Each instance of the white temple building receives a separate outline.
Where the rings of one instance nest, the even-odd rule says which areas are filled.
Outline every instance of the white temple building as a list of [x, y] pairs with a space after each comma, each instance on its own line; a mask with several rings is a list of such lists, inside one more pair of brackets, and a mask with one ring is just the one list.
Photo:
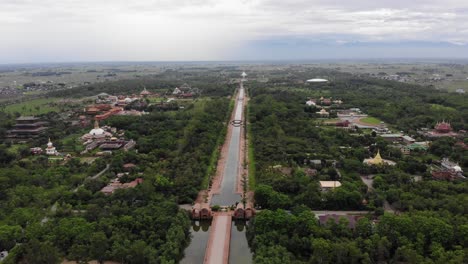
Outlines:
[[241, 75], [242, 77], [242, 81], [246, 81], [247, 79], [246, 80], [247, 75], [244, 71]]
[[112, 134], [99, 127], [99, 124], [97, 120], [95, 120], [94, 127], [90, 132], [86, 134], [81, 137], [82, 140], [97, 139], [103, 139], [107, 137], [112, 137]]
[[46, 153], [48, 155], [52, 155], [57, 156], [59, 154], [55, 147], [54, 147], [52, 142], [51, 141], [49, 137], [49, 140], [47, 144]]

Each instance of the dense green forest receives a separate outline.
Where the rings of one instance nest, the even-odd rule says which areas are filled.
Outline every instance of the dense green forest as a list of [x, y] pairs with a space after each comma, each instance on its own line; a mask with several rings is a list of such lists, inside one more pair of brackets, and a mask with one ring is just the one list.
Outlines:
[[[0, 171], [0, 180], [2, 187], [0, 198], [0, 248], [12, 251], [6, 263], [56, 263], [65, 258], [78, 261], [99, 260], [113, 260], [123, 263], [176, 263], [183, 255], [183, 251], [190, 240], [189, 231], [190, 221], [185, 211], [179, 209], [178, 203], [191, 203], [208, 177], [211, 159], [224, 135], [230, 100], [223, 98], [203, 98], [195, 101], [183, 109], [172, 111], [155, 111], [141, 117], [113, 116], [104, 123], [126, 131], [124, 136], [137, 142], [135, 151], [118, 151], [109, 156], [98, 158], [91, 164], [82, 162], [78, 156], [63, 164], [51, 164], [45, 156], [30, 157], [28, 146], [41, 142], [42, 138], [22, 146], [23, 151], [13, 153], [4, 145], [1, 159], [3, 167]], [[125, 183], [139, 177], [143, 177], [143, 183], [135, 188], [117, 190], [113, 195], [107, 196], [98, 191], [121, 172], [125, 163], [136, 163], [136, 168], [120, 179]], [[50, 123], [50, 132], [56, 139], [77, 132], [58, 120]], [[89, 178], [105, 168], [107, 163], [110, 168], [100, 178]], [[54, 120], [56, 113], [50, 113], [42, 118]]]
[[[468, 257], [468, 184], [465, 180], [438, 181], [431, 179], [430, 168], [445, 156], [456, 162], [464, 169], [468, 168], [468, 152], [458, 142], [468, 143], [467, 139], [440, 138], [432, 141], [429, 150], [405, 155], [391, 143], [366, 130], [347, 131], [328, 125], [314, 113], [321, 108], [305, 107], [308, 98], [331, 97], [345, 102], [337, 109], [357, 107], [367, 114], [385, 121], [392, 130], [406, 132], [421, 141], [426, 139], [415, 132], [418, 128], [429, 127], [442, 120], [450, 121], [455, 130], [468, 129], [468, 108], [466, 97], [415, 85], [359, 77], [336, 71], [310, 67], [276, 65], [272, 67], [256, 66], [249, 74], [250, 79], [245, 85], [250, 98], [247, 110], [251, 171], [256, 176], [250, 186], [254, 189], [256, 207], [261, 210], [248, 226], [247, 237], [257, 263], [468, 263]], [[177, 86], [187, 83], [201, 92], [192, 100], [182, 100], [166, 109], [158, 108], [156, 104], [141, 107], [150, 114], [140, 116], [113, 116], [100, 123], [125, 131], [124, 138], [136, 140], [136, 149], [129, 151], [114, 151], [112, 155], [89, 158], [78, 155], [83, 147], [76, 139], [90, 129], [71, 126], [72, 117], [52, 111], [38, 116], [49, 123], [47, 133], [24, 144], [16, 144], [7, 140], [0, 146], [0, 248], [11, 251], [6, 263], [57, 263], [65, 259], [81, 261], [98, 260], [111, 260], [123, 263], [177, 263], [183, 256], [183, 251], [190, 241], [190, 219], [177, 205], [193, 202], [199, 190], [206, 187], [215, 167], [219, 149], [226, 132], [226, 122], [232, 108], [232, 101], [228, 98], [238, 85], [231, 80], [239, 77], [239, 67], [221, 67], [168, 69], [159, 74], [128, 80], [98, 83], [49, 93], [48, 97], [83, 98], [105, 92], [111, 94], [138, 94], [144, 87], [165, 97]], [[354, 229], [349, 229], [346, 220], [320, 225], [313, 210], [364, 210], [364, 217], [358, 220]], [[57, 148], [74, 154], [68, 162], [52, 163], [45, 155], [32, 156], [28, 148], [43, 145], [50, 136]], [[134, 188], [120, 189], [110, 196], [99, 191], [124, 170], [123, 165], [129, 163], [137, 165], [119, 179], [126, 183], [141, 177], [145, 181]], [[378, 150], [384, 158], [397, 162], [396, 166], [371, 167], [363, 164], [363, 159], [373, 157]], [[0, 136], [4, 136], [19, 114], [0, 112]], [[324, 193], [320, 189], [319, 180], [338, 180], [342, 186]], [[331, 82], [324, 84], [303, 84], [311, 76], [332, 76]], [[372, 190], [361, 180], [362, 175], [373, 175]], [[266, 75], [268, 81], [258, 82], [254, 79]], [[104, 170], [100, 177], [91, 177]]]
[[272, 211], [268, 210], [263, 211], [255, 217], [248, 230], [249, 241], [252, 249], [255, 253], [254, 262], [259, 264], [304, 263], [454, 263], [466, 263], [467, 259], [468, 233], [468, 226], [466, 216], [445, 214], [445, 215], [427, 211], [413, 212], [398, 216], [390, 214], [383, 215], [376, 224], [366, 217], [359, 219], [354, 230], [348, 229], [348, 222], [343, 217], [339, 223], [330, 220], [326, 225], [319, 226], [315, 217], [307, 208], [296, 206], [291, 214], [281, 210]]
[[161, 74], [144, 76], [137, 79], [133, 79], [114, 81], [109, 81], [81, 86], [70, 89], [51, 92], [46, 96], [55, 97], [65, 97], [69, 98], [74, 97], [93, 96], [103, 92], [115, 95], [126, 94], [139, 94], [145, 86], [149, 91], [170, 95], [176, 86], [178, 87], [185, 83], [189, 84], [193, 88], [197, 88], [202, 96], [230, 96], [235, 89], [236, 85], [229, 82], [229, 77], [234, 77], [229, 75], [220, 73], [217, 71], [209, 71], [196, 73], [192, 72], [179, 73], [179, 72], [169, 70]]
[[[423, 140], [416, 130], [425, 127], [432, 128], [436, 122], [448, 119], [456, 130], [468, 128], [468, 107], [465, 97], [414, 85], [370, 79], [360, 79], [344, 74], [338, 74], [333, 83], [299, 86], [291, 80], [306, 73], [292, 73], [286, 79], [279, 77], [267, 83], [250, 82], [247, 90], [251, 97], [248, 114], [255, 165], [255, 201], [263, 210], [251, 223], [248, 230], [249, 242], [254, 252], [254, 263], [377, 263], [383, 261], [410, 263], [462, 263], [467, 261], [466, 242], [468, 185], [466, 181], [445, 182], [432, 180], [429, 171], [429, 166], [438, 158], [449, 157], [464, 167], [468, 166], [468, 151], [455, 145], [456, 140], [449, 138], [436, 139], [427, 153], [404, 155], [390, 143], [368, 132], [359, 130], [352, 132], [325, 125], [313, 114], [321, 108], [305, 107], [305, 101], [310, 98], [330, 97], [343, 100], [340, 110], [356, 106], [370, 115], [385, 121], [393, 129], [401, 130]], [[338, 224], [331, 222], [321, 227], [310, 210], [369, 210], [369, 215], [359, 221], [354, 230], [348, 228], [345, 218]], [[384, 158], [398, 162], [396, 166], [371, 167], [363, 164], [363, 159], [374, 156], [378, 149]], [[343, 184], [340, 188], [327, 192], [320, 192], [318, 180], [338, 180]], [[360, 175], [374, 175], [374, 190], [370, 190], [361, 180]], [[385, 200], [402, 215], [384, 213]], [[413, 175], [421, 175], [423, 180], [415, 183]], [[319, 166], [315, 165], [309, 160], [320, 160]], [[308, 173], [311, 168], [317, 171], [313, 176]], [[292, 210], [290, 214], [280, 209]]]

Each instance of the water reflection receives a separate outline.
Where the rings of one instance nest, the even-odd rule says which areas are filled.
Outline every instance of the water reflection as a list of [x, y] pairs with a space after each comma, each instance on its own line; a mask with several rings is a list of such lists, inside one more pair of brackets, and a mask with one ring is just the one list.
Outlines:
[[184, 257], [180, 263], [185, 264], [198, 264], [203, 263], [207, 244], [209, 237], [209, 229], [211, 225], [211, 220], [204, 220], [202, 221], [192, 221], [192, 225], [190, 230], [191, 236], [191, 240], [189, 246], [185, 249], [184, 253]]
[[229, 264], [252, 264], [252, 254], [248, 245], [246, 234], [246, 227], [247, 221], [242, 221], [237, 220], [232, 222], [231, 237], [230, 245]]

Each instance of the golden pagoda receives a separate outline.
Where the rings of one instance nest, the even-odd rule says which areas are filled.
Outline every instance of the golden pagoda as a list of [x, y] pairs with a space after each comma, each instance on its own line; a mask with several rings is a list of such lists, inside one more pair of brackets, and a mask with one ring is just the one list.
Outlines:
[[384, 160], [382, 158], [380, 154], [380, 153], [379, 149], [376, 155], [370, 162], [371, 164], [375, 165], [379, 165], [384, 164]]

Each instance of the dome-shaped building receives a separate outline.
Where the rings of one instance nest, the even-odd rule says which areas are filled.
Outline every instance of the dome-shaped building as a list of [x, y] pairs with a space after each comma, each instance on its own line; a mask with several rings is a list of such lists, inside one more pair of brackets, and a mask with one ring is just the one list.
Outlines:
[[97, 120], [95, 120], [94, 127], [89, 133], [89, 135], [95, 136], [104, 135], [105, 133], [105, 132], [101, 127], [100, 129], [99, 124]]
[[370, 166], [375, 165], [373, 166], [388, 165], [393, 166], [397, 164], [393, 161], [381, 158], [380, 152], [378, 149], [377, 153], [374, 158], [364, 159], [363, 163], [368, 165]]

